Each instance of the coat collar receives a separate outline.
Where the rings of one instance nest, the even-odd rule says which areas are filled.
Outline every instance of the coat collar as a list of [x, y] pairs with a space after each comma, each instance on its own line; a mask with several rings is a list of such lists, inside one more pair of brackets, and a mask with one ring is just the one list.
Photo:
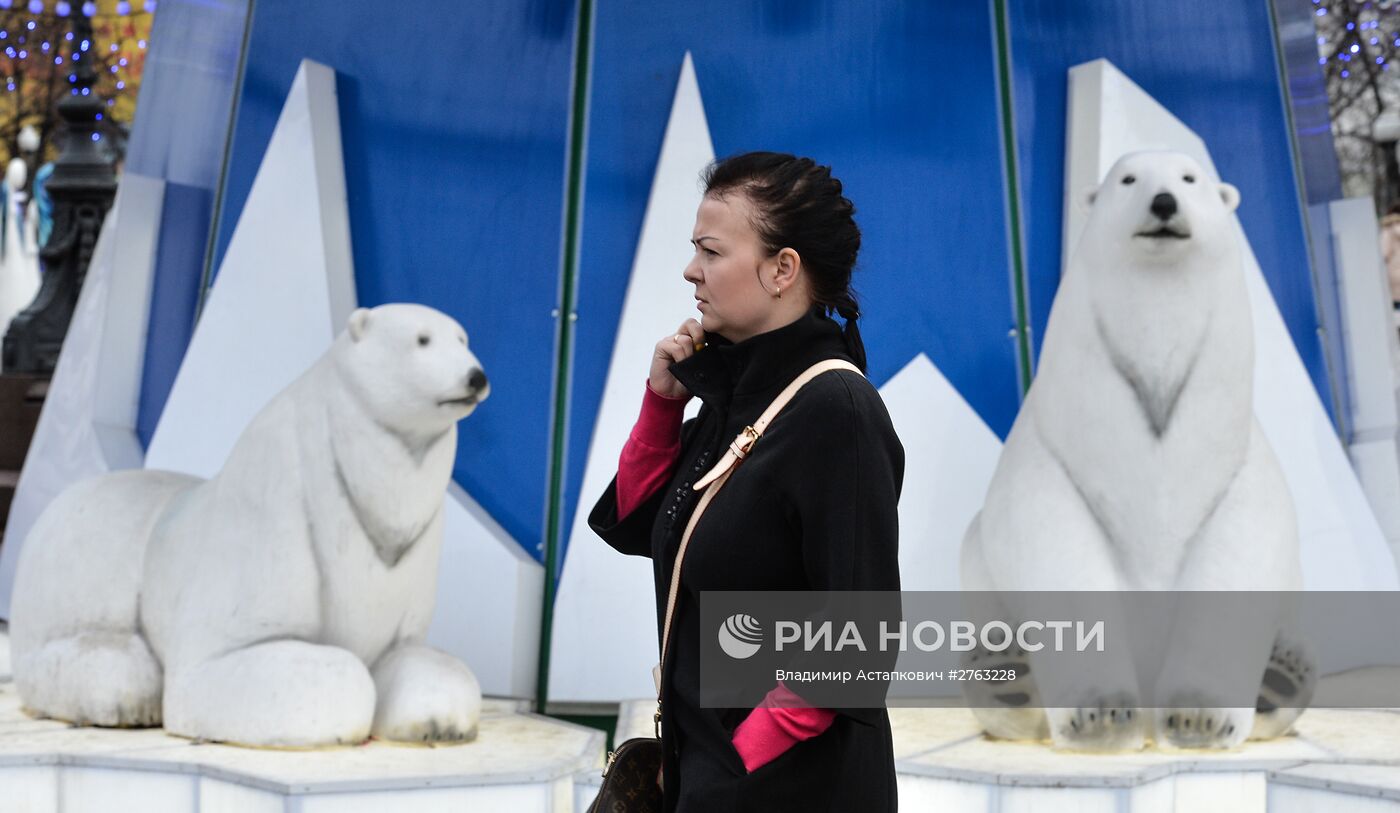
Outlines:
[[685, 360], [671, 364], [669, 370], [688, 390], [712, 407], [723, 407], [732, 402], [743, 404], [751, 399], [774, 395], [812, 364], [827, 358], [849, 359], [840, 325], [826, 315], [822, 306], [816, 304], [801, 317], [788, 325], [734, 343], [717, 334], [708, 334], [706, 347]]

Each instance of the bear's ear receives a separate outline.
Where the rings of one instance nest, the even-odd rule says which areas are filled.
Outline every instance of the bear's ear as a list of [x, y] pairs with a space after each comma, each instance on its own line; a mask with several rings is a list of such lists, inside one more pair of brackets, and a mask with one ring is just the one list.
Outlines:
[[358, 342], [365, 332], [367, 328], [370, 315], [370, 311], [365, 308], [358, 308], [350, 316], [347, 323], [347, 328], [352, 340]]
[[1240, 194], [1236, 187], [1228, 183], [1220, 183], [1219, 190], [1223, 202], [1228, 212], [1235, 211], [1240, 201]]
[[1099, 185], [1094, 185], [1081, 191], [1077, 201], [1080, 209], [1086, 212], [1091, 209], [1096, 199], [1099, 189]]

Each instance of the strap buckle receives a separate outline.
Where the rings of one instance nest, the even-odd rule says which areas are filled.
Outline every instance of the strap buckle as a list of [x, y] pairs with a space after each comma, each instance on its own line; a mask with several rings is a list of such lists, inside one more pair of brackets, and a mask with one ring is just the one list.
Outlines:
[[741, 460], [749, 453], [756, 442], [759, 438], [759, 432], [751, 425], [745, 427], [742, 431], [729, 446], [730, 450]]

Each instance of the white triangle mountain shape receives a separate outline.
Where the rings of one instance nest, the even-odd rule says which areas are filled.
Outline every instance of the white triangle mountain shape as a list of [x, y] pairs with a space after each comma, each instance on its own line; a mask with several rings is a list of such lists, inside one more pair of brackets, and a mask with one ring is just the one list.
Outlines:
[[899, 559], [902, 590], [953, 591], [960, 589], [959, 563], [962, 538], [982, 504], [1002, 449], [1001, 441], [925, 354], [920, 353], [879, 389], [905, 451], [905, 472], [899, 507]]
[[651, 563], [647, 558], [623, 556], [604, 544], [587, 526], [587, 515], [616, 472], [618, 457], [639, 411], [652, 346], [694, 313], [692, 287], [681, 275], [691, 256], [690, 238], [702, 192], [697, 178], [715, 155], [690, 53], [685, 55], [663, 141], [619, 324], [608, 375], [594, 429], [555, 604], [549, 676], [549, 699], [561, 701], [612, 701], [653, 692], [650, 670], [657, 650]]
[[300, 66], [147, 451], [146, 466], [210, 477], [218, 471], [244, 428], [266, 403], [307, 369], [325, 351], [356, 305], [334, 70], [308, 60]]
[[[675, 305], [690, 301], [692, 290], [679, 274], [690, 258], [689, 238], [702, 193], [696, 178], [715, 157], [690, 54], [685, 55], [649, 199], [602, 402], [595, 426], [555, 608], [549, 691], [550, 700], [597, 702], [644, 696], [654, 691], [649, 673], [657, 651], [651, 564], [647, 559], [623, 556], [600, 541], [587, 526], [587, 514], [616, 472], [618, 456], [639, 410], [649, 348], [691, 314]], [[1000, 451], [1001, 442], [925, 355], [920, 354], [880, 389], [906, 448], [907, 465], [901, 506], [901, 570], [911, 589], [956, 589], [958, 549], [970, 518], [979, 508]]]
[[114, 271], [115, 244], [122, 200], [130, 195], [124, 182], [100, 232], [36, 429], [26, 456], [4, 530], [4, 544], [0, 546], [0, 617], [8, 618], [16, 567], [25, 540], [39, 515], [56, 496], [73, 483], [118, 468], [140, 467], [140, 449], [133, 432], [125, 433], [127, 440], [119, 452], [108, 453], [103, 444], [98, 393], [102, 376], [121, 364], [104, 357], [114, 341], [104, 330], [114, 278], [121, 278]]

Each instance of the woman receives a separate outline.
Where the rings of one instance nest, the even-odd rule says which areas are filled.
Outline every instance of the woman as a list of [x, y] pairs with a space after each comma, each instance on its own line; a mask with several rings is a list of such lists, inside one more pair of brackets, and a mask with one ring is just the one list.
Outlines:
[[[664, 809], [679, 811], [894, 811], [897, 805], [891, 738], [886, 710], [793, 708], [801, 702], [781, 683], [753, 709], [702, 709], [699, 700], [699, 592], [705, 590], [899, 590], [896, 508], [903, 475], [903, 452], [877, 390], [861, 375], [832, 370], [810, 381], [780, 413], [697, 522], [685, 557], [663, 677]], [[694, 285], [700, 320], [689, 319], [655, 346], [640, 418], [622, 454], [618, 475], [589, 515], [592, 528], [619, 552], [653, 558], [659, 623], [664, 615], [674, 556], [698, 496], [689, 486], [716, 463], [737, 433], [755, 420], [789, 382], [817, 361], [836, 357], [866, 368], [850, 279], [861, 240], [851, 205], [828, 168], [790, 155], [748, 152], [710, 166], [692, 240], [696, 251], [683, 276]], [[692, 394], [703, 401], [698, 417], [682, 425], [682, 409]], [[826, 314], [830, 310], [844, 317], [844, 329]]]

